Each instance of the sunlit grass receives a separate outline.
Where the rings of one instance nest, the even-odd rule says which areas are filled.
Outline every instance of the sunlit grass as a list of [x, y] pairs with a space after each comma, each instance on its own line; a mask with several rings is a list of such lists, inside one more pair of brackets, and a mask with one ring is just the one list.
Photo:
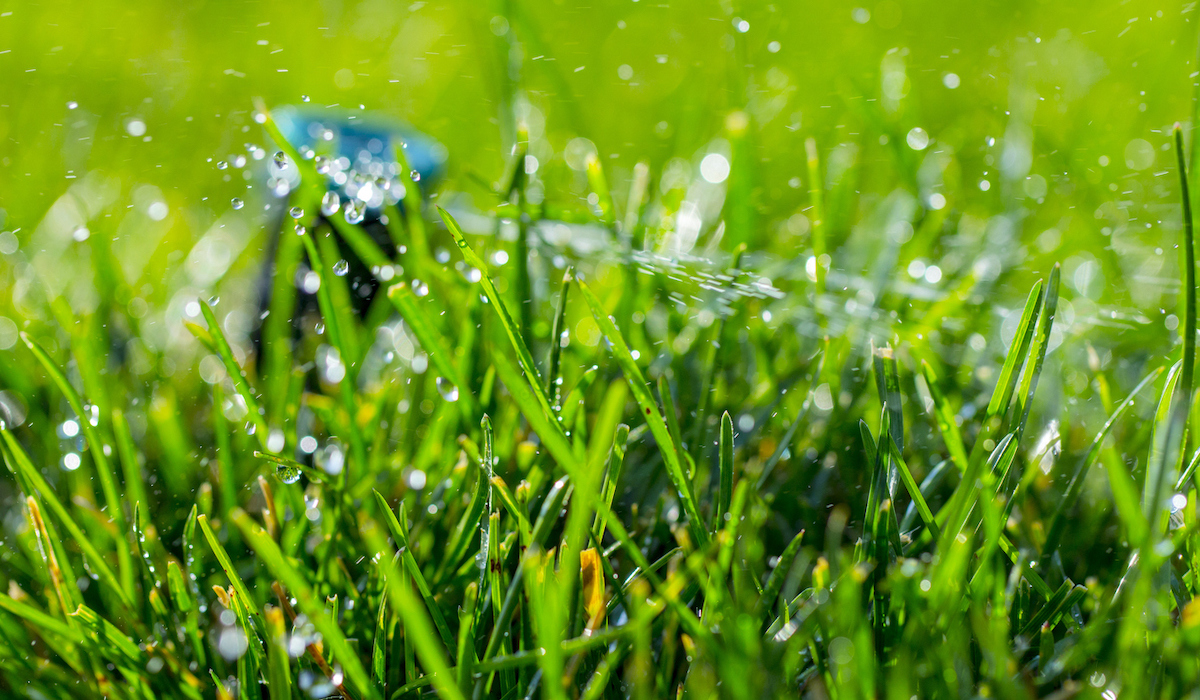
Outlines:
[[[401, 166], [406, 206], [388, 208], [392, 239], [412, 244], [384, 249], [340, 210], [319, 218], [326, 185], [311, 161], [284, 140], [261, 104], [259, 122], [302, 176], [274, 262], [277, 271], [257, 358], [234, 303], [194, 289], [166, 332], [184, 355], [138, 340], [144, 314], [114, 266], [111, 231], [91, 231], [89, 254], [88, 304], [47, 278], [38, 317], [5, 355], [1, 452], [19, 496], [0, 570], [0, 684], [9, 692], [41, 697], [485, 697], [1014, 697], [1065, 693], [1176, 697], [1200, 684], [1197, 533], [1192, 365], [1196, 325], [1191, 209], [1184, 207], [1183, 341], [1071, 369], [1086, 336], [1057, 329], [1063, 271], [1049, 267], [1016, 309], [1000, 309], [986, 241], [978, 241], [981, 264], [954, 266], [941, 238], [951, 212], [898, 189], [839, 230], [826, 219], [848, 192], [823, 180], [819, 143], [808, 141], [810, 236], [786, 259], [747, 246], [752, 208], [735, 155], [723, 206], [732, 218], [700, 246], [680, 242], [684, 202], [668, 188], [650, 189], [645, 171], [616, 193], [596, 153], [586, 155], [576, 233], [600, 231], [611, 246], [591, 255], [545, 240], [548, 207], [531, 204], [521, 148], [486, 203], [419, 206], [421, 192]], [[373, 269], [381, 288], [368, 314], [356, 314], [337, 256], [347, 248]], [[291, 337], [297, 266], [314, 274], [321, 326]], [[1187, 202], [1183, 132], [1175, 131], [1180, 181]], [[1011, 332], [994, 334], [989, 316], [1002, 311]]]

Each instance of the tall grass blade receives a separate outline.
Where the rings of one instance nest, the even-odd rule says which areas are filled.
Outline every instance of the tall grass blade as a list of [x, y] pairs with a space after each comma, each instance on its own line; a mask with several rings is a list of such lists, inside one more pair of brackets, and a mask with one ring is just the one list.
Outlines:
[[620, 332], [586, 283], [578, 279], [579, 288], [614, 356], [617, 361], [653, 435], [667, 467], [668, 472], [690, 521], [690, 529], [698, 545], [706, 544], [708, 537], [696, 505], [691, 486], [683, 467], [684, 461], [676, 448], [668, 426], [650, 392], [644, 378]]

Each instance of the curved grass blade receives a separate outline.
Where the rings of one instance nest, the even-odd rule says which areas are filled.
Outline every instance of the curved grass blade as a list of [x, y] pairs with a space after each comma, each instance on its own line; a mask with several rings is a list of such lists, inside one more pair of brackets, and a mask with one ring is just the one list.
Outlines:
[[[297, 605], [321, 634], [331, 656], [336, 658], [344, 669], [346, 677], [363, 696], [372, 700], [379, 700], [381, 696], [362, 665], [358, 655], [348, 644], [339, 626], [334, 624], [305, 577], [287, 562], [277, 545], [265, 530], [256, 523], [242, 510], [236, 508], [231, 514], [231, 519], [238, 527], [250, 547], [257, 553], [259, 560], [288, 590], [295, 599]], [[212, 533], [202, 515], [200, 522], [207, 538]], [[261, 615], [248, 597], [246, 603], [261, 620]], [[240, 580], [235, 582], [235, 588], [240, 585]]]
[[1085, 474], [1098, 457], [1105, 439], [1116, 422], [1133, 404], [1136, 397], [1147, 385], [1151, 383], [1163, 372], [1164, 368], [1160, 366], [1142, 379], [1138, 384], [1115, 409], [1093, 440], [1090, 449], [1077, 463], [1071, 475], [1066, 491], [1058, 501], [1058, 505], [1050, 521], [1043, 552], [1049, 554], [1057, 550], [1066, 525], [1066, 516], [1071, 510], [1081, 494]]
[[[122, 581], [132, 582], [132, 562], [128, 547], [123, 546], [128, 532], [124, 509], [116, 487], [116, 482], [112, 467], [105, 452], [106, 446], [89, 413], [85, 411], [82, 398], [47, 353], [29, 334], [22, 332], [20, 336], [66, 399], [77, 418], [88, 447], [88, 452], [95, 466], [107, 507], [108, 516], [112, 518], [118, 532], [117, 543], [118, 566]], [[133, 594], [129, 589], [126, 593]]]
[[80, 632], [58, 618], [52, 616], [26, 603], [14, 599], [6, 594], [0, 593], [0, 608], [27, 622], [43, 634], [47, 633], [56, 635], [73, 644], [82, 644], [84, 639]]
[[903, 457], [897, 448], [894, 442], [890, 443], [889, 449], [894, 464], [901, 480], [915, 505], [918, 512], [935, 539], [940, 538], [940, 531], [935, 518], [926, 501], [920, 488], [916, 482]]
[[454, 644], [454, 638], [420, 568], [411, 552], [406, 532], [383, 496], [377, 491], [373, 491], [379, 509], [386, 514], [384, 519], [390, 533], [400, 551], [404, 568], [412, 578], [432, 618], [434, 624], [445, 645], [451, 648]]
[[93, 648], [103, 656], [118, 664], [137, 669], [145, 664], [145, 653], [133, 641], [110, 622], [85, 605], [80, 604], [74, 612], [70, 613], [71, 617], [79, 622], [92, 644]]
[[1180, 404], [1174, 409], [1179, 415], [1175, 420], [1185, 423], [1192, 404], [1193, 392], [1193, 375], [1195, 366], [1197, 321], [1196, 299], [1197, 295], [1195, 275], [1194, 224], [1191, 208], [1187, 166], [1185, 159], [1182, 126], [1176, 122], [1173, 131], [1181, 189], [1182, 218], [1185, 248], [1185, 270], [1182, 291], [1185, 295], [1185, 320], [1180, 332], [1184, 340], [1183, 369], [1180, 382], [1181, 392]]
[[651, 393], [643, 376], [621, 334], [588, 285], [579, 277], [578, 285], [604, 337], [608, 339], [610, 349], [622, 371], [653, 435], [667, 467], [668, 474], [675, 486], [684, 509], [690, 520], [690, 529], [698, 546], [707, 543], [708, 535], [698, 510], [683, 466], [684, 462], [676, 446], [669, 429]]
[[961, 473], [968, 469], [968, 459], [961, 433], [952, 410], [938, 383], [938, 379], [931, 365], [922, 359], [921, 367], [925, 382], [934, 404], [934, 415], [937, 425], [952, 461]]
[[[406, 638], [413, 642], [416, 653], [440, 697], [450, 700], [465, 700], [463, 693], [455, 682], [456, 677], [447, 660], [447, 648], [454, 649], [456, 644], [444, 645], [435, 632], [424, 607], [412, 593], [411, 588], [393, 573], [395, 556], [383, 535], [373, 524], [362, 531], [368, 542], [368, 546], [379, 555], [389, 600], [393, 611], [403, 624]], [[367, 694], [369, 698], [378, 698], [373, 685]], [[340, 637], [340, 630], [330, 624]], [[344, 660], [343, 652], [338, 652], [338, 657]], [[268, 541], [265, 546], [274, 546]], [[367, 681], [363, 670], [363, 681]], [[297, 582], [306, 585], [302, 579]]]
[[[201, 514], [196, 518], [204, 536], [241, 602], [253, 617], [258, 627], [264, 628], [261, 612], [255, 604], [225, 549], [217, 538], [210, 526], [206, 515]], [[235, 509], [234, 513], [239, 513], [241, 509]]]
[[722, 416], [719, 443], [719, 483], [718, 498], [714, 515], [713, 530], [714, 534], [723, 526], [730, 507], [732, 497], [734, 464], [733, 457], [733, 435], [732, 422], [729, 412], [725, 411]]
[[1015, 406], [1015, 415], [1019, 415], [1017, 430], [1022, 435], [1032, 407], [1033, 398], [1049, 346], [1051, 333], [1058, 302], [1061, 265], [1056, 263], [1050, 274], [1041, 313], [1039, 315], [1034, 335], [1034, 342], [1029, 356], [1036, 358], [1032, 367], [1026, 366], [1017, 396], [1019, 401]]
[[1012, 343], [1007, 354], [982, 422], [980, 431], [970, 455], [970, 462], [974, 464], [982, 459], [986, 442], [1003, 429], [1003, 419], [1011, 402], [1018, 381], [1021, 367], [1027, 362], [1029, 346], [1033, 337], [1034, 325], [1039, 315], [1043, 296], [1043, 280], [1038, 280], [1033, 286], [1029, 294]]
[[805, 531], [801, 530], [793, 538], [780, 556], [776, 565], [768, 579], [761, 596], [755, 606], [756, 616], [761, 617], [772, 610], [784, 584], [786, 578], [800, 549]]
[[[357, 369], [353, 360], [353, 351], [347, 343], [343, 333], [352, 330], [341, 328], [341, 322], [350, 312], [340, 313], [335, 306], [327, 283], [332, 271], [323, 261], [311, 236], [306, 233], [301, 236], [313, 270], [318, 274], [320, 282], [317, 291], [318, 303], [331, 343], [338, 350], [343, 362], [345, 374], [339, 382], [343, 408], [345, 412], [349, 440], [356, 467], [364, 473], [368, 466], [366, 448], [357, 420], [356, 401], [356, 383]], [[351, 479], [350, 471], [347, 467], [341, 473], [344, 484]]]
[[108, 586], [126, 610], [132, 612], [134, 608], [131, 599], [104, 558], [71, 517], [45, 479], [32, 463], [12, 434], [6, 429], [0, 429], [0, 435], [5, 443], [4, 458], [9, 461], [10, 469], [20, 474], [40, 495], [42, 500], [50, 508], [69, 535], [80, 548], [89, 565]]
[[266, 443], [269, 430], [260, 409], [259, 403], [243, 369], [237, 362], [211, 307], [206, 301], [198, 299], [198, 304], [207, 323], [211, 340], [236, 390], [246, 405], [248, 417], [255, 427], [255, 434], [263, 449], [267, 449]]
[[[600, 493], [600, 497], [607, 507], [610, 507], [615, 496], [623, 468], [624, 457], [630, 428], [624, 424], [620, 424], [616, 430], [608, 458], [604, 477]], [[597, 543], [602, 541], [606, 526], [607, 519], [597, 513], [593, 528], [593, 537]]]
[[1174, 479], [1168, 479], [1168, 473], [1174, 468], [1179, 457], [1179, 432], [1183, 427], [1176, 409], [1178, 386], [1182, 370], [1182, 360], [1173, 366], [1168, 374], [1153, 421], [1151, 445], [1143, 487], [1142, 509], [1152, 534], [1160, 530], [1160, 525], [1165, 525], [1160, 516], [1165, 505], [1165, 491], [1168, 484], [1173, 483]]
[[480, 283], [491, 305], [495, 309], [504, 330], [517, 355], [518, 362], [527, 378], [540, 409], [548, 420], [554, 421], [554, 413], [543, 386], [543, 381], [519, 328], [505, 305], [487, 272], [487, 265], [473, 250], [466, 241], [463, 232], [453, 217], [439, 206], [438, 211], [468, 264], [481, 271]]

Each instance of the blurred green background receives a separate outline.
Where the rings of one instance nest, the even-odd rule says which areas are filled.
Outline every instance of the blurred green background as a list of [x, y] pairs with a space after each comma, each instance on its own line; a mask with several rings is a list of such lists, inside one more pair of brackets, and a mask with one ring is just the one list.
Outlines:
[[[1031, 2], [706, 3], [432, 2], [219, 3], [26, 2], [0, 12], [0, 228], [0, 314], [0, 349], [15, 345], [17, 327], [48, 316], [37, 302], [39, 285], [57, 277], [82, 309], [95, 302], [77, 228], [109, 232], [142, 316], [168, 322], [150, 341], [187, 337], [177, 322], [180, 304], [219, 279], [187, 255], [206, 233], [222, 229], [221, 261], [233, 271], [221, 284], [252, 281], [264, 247], [260, 207], [233, 212], [228, 204], [254, 184], [234, 158], [265, 139], [252, 118], [252, 100], [361, 108], [402, 117], [443, 142], [450, 154], [440, 196], [486, 212], [497, 204], [487, 185], [499, 179], [520, 123], [540, 164], [535, 183], [550, 214], [586, 213], [587, 180], [563, 160], [574, 138], [595, 144], [620, 209], [635, 162], [648, 161], [657, 199], [650, 223], [666, 231], [684, 196], [703, 199], [700, 249], [730, 221], [724, 244], [744, 238], [761, 267], [811, 255], [806, 138], [813, 138], [823, 159], [832, 263], [831, 289], [851, 293], [873, 263], [865, 251], [882, 231], [903, 243], [911, 233], [887, 228], [900, 219], [915, 221], [917, 242], [899, 252], [897, 264], [910, 273], [898, 292], [927, 300], [970, 276], [996, 281], [997, 328], [1034, 278], [1063, 261], [1066, 299], [1057, 328], [1077, 336], [1098, 325], [1114, 329], [1110, 342], [1138, 349], [1170, 342], [1177, 291], [1178, 188], [1169, 143], [1172, 122], [1190, 123], [1196, 52], [1195, 4]], [[724, 186], [742, 194], [695, 192], [700, 160], [710, 151], [726, 154], [734, 166]]]
[[[896, 181], [890, 148], [878, 145], [880, 130], [903, 133], [917, 126], [931, 134], [933, 147], [955, 154], [957, 170], [944, 187], [970, 192], [954, 204], [987, 210], [1003, 206], [999, 187], [986, 197], [972, 191], [980, 179], [994, 174], [1009, 147], [1013, 176], [1037, 175], [1048, 181], [1046, 202], [1030, 208], [1038, 226], [1059, 225], [1071, 247], [1103, 248], [1091, 211], [1102, 201], [1120, 199], [1107, 185], [1136, 186], [1134, 206], [1170, 200], [1170, 180], [1153, 174], [1170, 166], [1169, 154], [1156, 153], [1151, 166], [1131, 171], [1124, 158], [1131, 138], [1145, 138], [1158, 152], [1173, 121], [1188, 121], [1196, 41], [1191, 3], [945, 2], [792, 3], [623, 2], [608, 3], [368, 2], [18, 3], [0, 15], [0, 76], [5, 86], [0, 116], [0, 194], [9, 227], [32, 228], [76, 177], [97, 170], [119, 178], [122, 195], [142, 184], [154, 184], [172, 207], [172, 233], [184, 240], [221, 212], [243, 184], [212, 165], [262, 137], [250, 119], [251, 97], [261, 96], [271, 105], [293, 103], [308, 95], [314, 103], [366, 108], [400, 116], [443, 141], [451, 151], [449, 188], [469, 189], [469, 172], [494, 179], [512, 135], [505, 109], [513, 83], [538, 152], [558, 159], [570, 138], [583, 135], [595, 143], [618, 184], [636, 160], [648, 159], [656, 171], [675, 155], [690, 158], [722, 134], [730, 111], [748, 112], [756, 148], [756, 202], [768, 224], [806, 205], [805, 188], [788, 187], [793, 178], [805, 179], [803, 141], [812, 135], [825, 150], [844, 143], [857, 146], [863, 192], [886, 191]], [[133, 138], [125, 127], [132, 118], [145, 121], [145, 135]]]

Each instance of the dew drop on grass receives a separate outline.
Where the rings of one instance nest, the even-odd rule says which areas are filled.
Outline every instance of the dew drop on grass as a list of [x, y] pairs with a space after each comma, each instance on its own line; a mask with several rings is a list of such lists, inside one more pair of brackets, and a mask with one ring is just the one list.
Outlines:
[[297, 223], [294, 228], [295, 234], [298, 236], [302, 236], [306, 233], [306, 229], [303, 224]]
[[282, 151], [277, 151], [274, 155], [273, 159], [276, 166], [281, 170], [286, 168], [288, 164], [288, 160], [286, 154]]
[[293, 206], [289, 211], [290, 216], [294, 219], [300, 219], [304, 216], [304, 212], [303, 208], [298, 206]]
[[243, 208], [244, 204], [243, 200], [239, 198], [235, 197], [231, 199], [231, 207], [235, 210], [239, 210]]
[[363, 221], [365, 212], [365, 204], [354, 200], [347, 202], [344, 208], [344, 214], [346, 222], [353, 225], [359, 224]]
[[211, 306], [217, 306], [220, 300], [219, 296], [213, 295], [208, 300], [208, 304]]
[[293, 466], [278, 464], [275, 469], [276, 476], [286, 484], [293, 484], [300, 480], [301, 470]]
[[216, 166], [218, 170], [225, 170], [229, 167], [229, 163], [223, 160], [217, 162]]
[[321, 213], [325, 216], [332, 216], [340, 207], [340, 197], [337, 191], [327, 191], [323, 197], [321, 204]]
[[421, 178], [421, 175], [419, 171], [413, 168], [410, 173], [410, 179], [414, 182], [419, 182]]
[[346, 275], [349, 270], [349, 265], [348, 261], [344, 259], [341, 259], [335, 262], [332, 269], [335, 275], [340, 277]]
[[249, 435], [255, 434], [256, 430], [256, 424], [252, 421], [247, 421], [245, 425], [245, 432]]
[[451, 381], [442, 377], [437, 377], [436, 384], [438, 391], [442, 398], [449, 402], [456, 402], [459, 397], [459, 389]]
[[328, 173], [331, 167], [329, 158], [322, 156], [317, 156], [314, 162], [317, 173], [323, 175]]

